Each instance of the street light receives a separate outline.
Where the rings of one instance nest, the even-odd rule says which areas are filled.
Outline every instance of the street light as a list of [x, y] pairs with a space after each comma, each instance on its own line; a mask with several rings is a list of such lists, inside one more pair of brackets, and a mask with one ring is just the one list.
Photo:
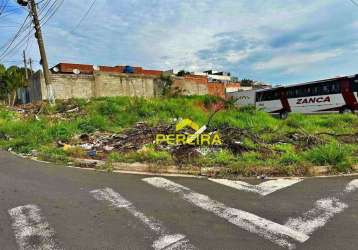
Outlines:
[[28, 4], [28, 0], [17, 0], [17, 3], [22, 6], [27, 6]]

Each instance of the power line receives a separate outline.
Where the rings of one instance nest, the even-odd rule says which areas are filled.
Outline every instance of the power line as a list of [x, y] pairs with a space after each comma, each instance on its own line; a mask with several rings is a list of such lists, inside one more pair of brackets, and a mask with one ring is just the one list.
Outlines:
[[358, 7], [358, 2], [357, 2], [354, 0], [350, 0], [352, 3]]
[[6, 1], [2, 7], [1, 9], [0, 7], [0, 16], [2, 14], [7, 7], [9, 2], [9, 0], [6, 0]]
[[82, 23], [89, 14], [92, 9], [93, 8], [95, 3], [96, 3], [96, 0], [93, 0], [88, 9], [82, 17], [78, 23], [72, 30], [70, 33], [73, 33]]
[[[42, 18], [41, 16], [40, 21], [43, 21], [43, 18], [48, 15], [49, 15], [49, 13], [53, 10], [55, 5], [56, 5], [57, 1], [58, 0], [53, 1], [53, 2], [50, 7], [49, 5], [51, 1], [49, 0], [47, 0], [41, 7], [40, 5], [39, 13], [40, 17], [42, 14]], [[45, 13], [45, 14], [42, 13], [46, 12]]]
[[25, 39], [26, 39], [28, 35], [23, 36], [27, 31], [32, 30], [31, 24], [31, 20], [29, 19], [30, 15], [27, 15], [22, 24], [17, 31], [13, 37], [6, 43], [0, 48], [0, 50], [4, 50], [0, 53], [0, 60], [4, 59], [6, 56], [14, 50], [14, 48], [17, 48], [20, 43]]
[[13, 53], [17, 51], [17, 49], [23, 48], [23, 47], [26, 43], [29, 38], [30, 37], [34, 34], [33, 29], [30, 25], [24, 32], [28, 33], [20, 39], [22, 40], [18, 40], [15, 44], [14, 42], [11, 47], [10, 45], [0, 56], [0, 60], [3, 60], [9, 56], [15, 54]]
[[0, 46], [0, 50], [4, 49], [5, 47], [9, 48], [15, 41], [24, 31], [24, 28], [26, 28], [31, 25], [31, 20], [29, 20], [30, 15], [27, 15], [25, 19], [14, 36], [6, 43], [1, 47]]
[[[14, 36], [0, 48], [0, 50], [4, 50], [0, 54], [0, 60], [3, 61], [7, 58], [15, 54], [19, 49], [24, 48], [26, 52], [29, 47], [30, 40], [34, 33], [34, 30], [32, 26], [32, 20], [28, 18], [31, 16], [31, 12], [25, 19], [19, 28]], [[64, 0], [43, 0], [35, 4], [39, 7], [39, 14], [41, 15], [41, 19], [42, 23], [41, 26], [45, 25], [56, 13], [63, 4]]]
[[[46, 12], [46, 13], [41, 19], [41, 21], [45, 21], [42, 24], [42, 26], [46, 25], [49, 20], [55, 15], [64, 2], [64, 0], [59, 0], [59, 1], [57, 5], [58, 6], [52, 5], [51, 6], [49, 9], [51, 9], [50, 11]], [[52, 9], [52, 13], [51, 11]]]

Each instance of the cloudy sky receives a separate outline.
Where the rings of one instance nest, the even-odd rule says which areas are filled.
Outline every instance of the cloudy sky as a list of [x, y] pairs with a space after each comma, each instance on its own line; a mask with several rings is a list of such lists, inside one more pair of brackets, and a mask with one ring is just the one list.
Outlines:
[[[276, 84], [285, 84], [358, 73], [358, 7], [349, 0], [191, 0], [97, 0], [92, 10], [79, 27], [74, 29], [88, 8], [90, 0], [65, 1], [56, 14], [44, 27], [44, 36], [49, 59], [51, 65], [61, 62], [84, 63], [102, 65], [138, 65], [152, 69], [169, 69], [195, 71], [213, 69], [229, 71], [241, 78], [249, 78]], [[19, 10], [10, 15], [0, 18], [0, 48], [16, 31], [16, 27], [7, 26], [19, 26], [27, 14], [24, 10]], [[35, 60], [39, 58], [35, 41], [33, 38], [27, 47], [28, 52]], [[21, 55], [15, 52], [0, 62], [13, 63], [20, 59]]]

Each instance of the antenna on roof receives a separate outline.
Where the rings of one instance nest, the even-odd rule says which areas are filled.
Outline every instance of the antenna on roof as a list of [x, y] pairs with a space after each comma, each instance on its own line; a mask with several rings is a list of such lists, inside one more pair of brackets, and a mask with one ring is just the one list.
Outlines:
[[73, 69], [73, 73], [77, 75], [81, 73], [79, 69]]

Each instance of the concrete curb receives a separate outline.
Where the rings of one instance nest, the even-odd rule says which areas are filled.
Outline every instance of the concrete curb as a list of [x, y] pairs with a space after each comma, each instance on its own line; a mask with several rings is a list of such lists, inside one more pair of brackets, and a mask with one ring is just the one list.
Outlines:
[[[155, 166], [150, 164], [140, 163], [112, 163], [113, 173], [130, 174], [136, 175], [157, 176], [176, 177], [199, 178], [198, 179], [212, 177], [223, 169], [219, 167], [202, 168], [195, 166], [180, 168], [176, 166]], [[348, 174], [328, 175], [330, 169], [326, 166], [312, 166], [310, 172], [311, 176], [290, 176], [268, 177], [264, 180], [269, 180], [281, 178], [287, 179], [300, 177], [304, 179], [317, 178], [330, 178], [337, 177], [358, 176], [358, 165], [354, 165], [353, 169], [355, 173]], [[100, 168], [106, 165], [106, 161], [86, 159], [71, 158], [73, 165], [65, 166], [74, 169], [80, 169], [89, 171], [108, 172], [107, 170]], [[55, 164], [50, 162], [42, 161], [34, 157], [25, 156], [14, 152], [9, 152], [14, 155], [23, 158], [47, 164]], [[243, 177], [241, 176], [237, 179], [257, 179], [257, 177]]]
[[[177, 176], [187, 176], [204, 178], [209, 177], [215, 177], [215, 175], [223, 170], [222, 168], [218, 167], [202, 168], [195, 166], [186, 167], [170, 166], [155, 166], [151, 164], [141, 163], [111, 163], [114, 170], [113, 172], [134, 174], [147, 175], [154, 175]], [[358, 169], [358, 165], [354, 165], [353, 169], [356, 173], [347, 174], [329, 175], [329, 166], [314, 166], [310, 167], [309, 176], [288, 176], [270, 177], [264, 178], [270, 180], [270, 179], [285, 178], [323, 178], [345, 176], [358, 176]], [[84, 168], [80, 165], [87, 164], [92, 164], [96, 163], [98, 167], [104, 166], [107, 162], [103, 161], [87, 159], [74, 159], [73, 157], [72, 161], [77, 165], [76, 168]], [[239, 179], [255, 179], [258, 177], [244, 177], [240, 176]]]

